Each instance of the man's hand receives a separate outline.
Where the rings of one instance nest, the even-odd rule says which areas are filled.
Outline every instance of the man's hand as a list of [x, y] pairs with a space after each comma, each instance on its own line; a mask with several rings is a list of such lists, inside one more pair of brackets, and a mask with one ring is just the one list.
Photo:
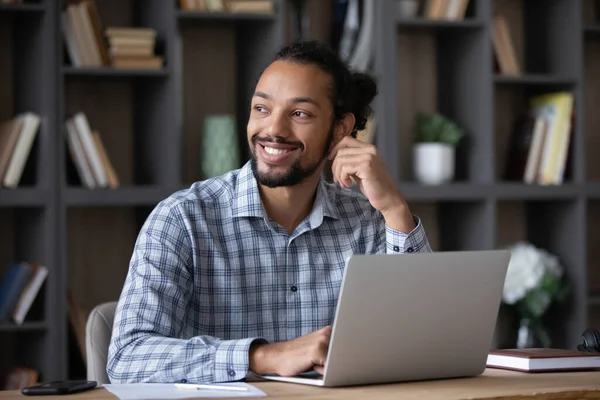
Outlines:
[[294, 376], [313, 369], [323, 375], [331, 334], [331, 326], [327, 326], [319, 330], [289, 341], [278, 343], [259, 345], [251, 349], [249, 357], [250, 363], [250, 370], [257, 374], [262, 374], [275, 373], [281, 376]]
[[393, 229], [408, 233], [415, 227], [415, 222], [407, 204], [387, 170], [375, 146], [358, 140], [350, 136], [346, 136], [331, 149], [328, 159], [333, 160], [332, 169], [334, 181], [345, 188], [352, 186], [352, 178], [356, 180], [360, 190], [368, 199], [373, 207], [381, 212], [386, 220], [386, 224]]

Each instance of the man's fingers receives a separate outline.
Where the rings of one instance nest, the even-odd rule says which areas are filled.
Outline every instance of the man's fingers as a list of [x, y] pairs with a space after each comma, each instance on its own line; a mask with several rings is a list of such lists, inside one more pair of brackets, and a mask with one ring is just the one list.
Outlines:
[[314, 366], [314, 370], [318, 373], [322, 375], [324, 375], [324, 371], [325, 367], [323, 366]]
[[352, 147], [354, 146], [343, 147], [338, 149], [335, 155], [335, 159], [336, 159], [342, 156], [359, 155], [363, 155], [367, 154], [374, 155], [377, 153], [377, 149], [371, 145], [365, 144], [364, 146]]
[[339, 149], [349, 147], [362, 148], [367, 147], [372, 145], [361, 141], [350, 136], [346, 136], [332, 148], [330, 152], [328, 157], [330, 160], [335, 158], [337, 153]]
[[337, 179], [348, 187], [349, 187], [357, 181], [363, 178], [368, 167], [368, 161], [363, 159], [359, 159], [355, 161], [349, 161], [341, 163], [340, 167], [338, 167], [337, 175]]
[[356, 175], [360, 166], [369, 160], [370, 155], [362, 153], [364, 154], [345, 155], [336, 157], [332, 165], [332, 171], [335, 183], [343, 183], [350, 187], [353, 183], [351, 176]]

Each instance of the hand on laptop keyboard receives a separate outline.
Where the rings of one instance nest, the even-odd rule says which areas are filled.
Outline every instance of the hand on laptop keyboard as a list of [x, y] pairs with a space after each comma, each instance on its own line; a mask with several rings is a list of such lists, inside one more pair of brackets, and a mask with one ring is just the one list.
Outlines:
[[322, 375], [324, 372], [324, 366], [327, 356], [332, 329], [331, 325], [311, 333], [286, 342], [267, 344], [260, 344], [250, 349], [250, 370], [258, 375], [277, 374], [281, 376], [295, 376], [307, 371], [313, 370]]

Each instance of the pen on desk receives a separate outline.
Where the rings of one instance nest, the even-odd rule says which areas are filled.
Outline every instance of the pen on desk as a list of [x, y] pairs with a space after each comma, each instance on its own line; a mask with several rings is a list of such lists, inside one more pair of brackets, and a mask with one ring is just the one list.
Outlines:
[[237, 391], [246, 391], [249, 390], [245, 387], [233, 386], [221, 385], [199, 384], [175, 383], [175, 388], [188, 389], [203, 389], [214, 390]]

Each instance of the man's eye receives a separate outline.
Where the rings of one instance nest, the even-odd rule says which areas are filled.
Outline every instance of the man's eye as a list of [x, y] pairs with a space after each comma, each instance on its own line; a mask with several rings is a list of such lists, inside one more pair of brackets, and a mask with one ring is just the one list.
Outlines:
[[306, 117], [309, 115], [305, 113], [300, 111], [296, 111], [295, 113], [294, 111], [294, 115], [298, 117]]
[[258, 105], [256, 106], [255, 107], [255, 108], [257, 111], [262, 112], [266, 111], [265, 107]]

